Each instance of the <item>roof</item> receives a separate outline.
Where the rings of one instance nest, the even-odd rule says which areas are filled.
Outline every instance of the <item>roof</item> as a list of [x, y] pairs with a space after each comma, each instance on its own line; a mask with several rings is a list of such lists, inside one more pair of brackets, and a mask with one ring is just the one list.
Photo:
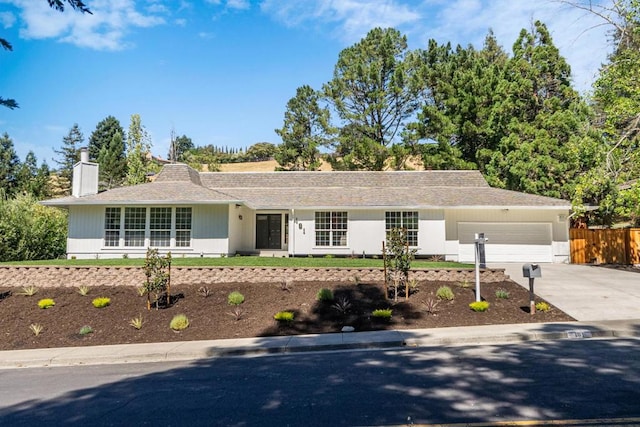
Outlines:
[[134, 186], [117, 188], [89, 196], [47, 200], [43, 204], [58, 206], [93, 204], [197, 204], [240, 203], [255, 209], [347, 208], [354, 209], [389, 208], [433, 209], [438, 208], [555, 208], [569, 209], [571, 205], [568, 201], [490, 187], [479, 171], [395, 171], [373, 172], [360, 171], [304, 172], [230, 172], [226, 173], [214, 172], [200, 173], [184, 164], [167, 164], [153, 182]]

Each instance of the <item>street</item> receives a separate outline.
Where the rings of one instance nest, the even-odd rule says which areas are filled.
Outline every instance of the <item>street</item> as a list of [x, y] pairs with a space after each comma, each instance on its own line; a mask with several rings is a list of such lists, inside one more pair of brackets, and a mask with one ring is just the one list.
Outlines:
[[619, 338], [545, 341], [503, 345], [305, 353], [259, 357], [219, 358], [179, 363], [129, 364], [0, 370], [0, 425], [191, 425], [251, 426], [256, 425], [299, 426], [322, 425], [385, 425], [591, 419], [640, 419], [640, 340]]

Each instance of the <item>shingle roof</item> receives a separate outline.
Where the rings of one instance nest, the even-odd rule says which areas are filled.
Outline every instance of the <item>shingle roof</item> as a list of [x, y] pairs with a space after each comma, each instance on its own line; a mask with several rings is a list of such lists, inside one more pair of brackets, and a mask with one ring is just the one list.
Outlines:
[[94, 195], [79, 198], [69, 197], [45, 201], [44, 204], [62, 206], [81, 204], [164, 204], [243, 203], [255, 209], [312, 208], [372, 208], [376, 207], [435, 208], [453, 207], [550, 208], [570, 208], [570, 203], [564, 200], [493, 188], [488, 185], [479, 171], [409, 171], [365, 172], [332, 172], [200, 173], [183, 164], [171, 164], [165, 166], [152, 183], [114, 189]]

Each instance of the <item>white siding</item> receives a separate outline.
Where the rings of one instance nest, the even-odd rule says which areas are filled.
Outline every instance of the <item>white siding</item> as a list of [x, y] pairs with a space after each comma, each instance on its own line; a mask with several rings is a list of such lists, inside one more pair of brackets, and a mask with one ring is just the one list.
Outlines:
[[100, 253], [103, 245], [104, 229], [104, 207], [90, 206], [69, 206], [67, 250], [68, 257], [74, 256], [78, 258], [95, 258], [96, 254]]

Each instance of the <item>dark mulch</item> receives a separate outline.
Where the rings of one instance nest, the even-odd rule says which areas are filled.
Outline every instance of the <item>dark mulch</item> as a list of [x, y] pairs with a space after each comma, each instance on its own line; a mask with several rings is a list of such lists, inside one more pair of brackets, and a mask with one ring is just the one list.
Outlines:
[[[36, 295], [29, 297], [20, 295], [21, 289], [11, 288], [0, 288], [0, 350], [196, 340], [339, 332], [344, 325], [354, 326], [357, 331], [389, 329], [407, 329], [496, 324], [570, 321], [574, 319], [555, 307], [544, 313], [529, 314], [529, 291], [511, 281], [482, 284], [481, 296], [490, 303], [489, 311], [482, 313], [474, 312], [468, 307], [475, 299], [474, 287], [464, 288], [455, 283], [441, 282], [423, 282], [406, 302], [402, 296], [398, 302], [385, 299], [383, 285], [378, 283], [352, 284], [317, 282], [305, 282], [295, 283], [285, 290], [281, 284], [230, 283], [210, 286], [211, 294], [205, 298], [197, 290], [202, 286], [197, 284], [171, 287], [171, 304], [167, 307], [147, 311], [146, 296], [139, 296], [136, 289], [131, 287], [93, 287], [87, 296], [80, 295], [76, 288], [41, 288]], [[436, 289], [443, 285], [450, 286], [456, 295], [454, 301], [438, 301], [435, 313], [428, 313], [425, 304], [431, 299], [435, 300]], [[233, 308], [227, 304], [227, 295], [233, 291], [240, 291], [245, 297], [239, 320], [232, 314]], [[175, 332], [169, 328], [170, 319], [177, 314], [186, 314], [190, 321], [190, 327], [180, 332]], [[332, 289], [336, 299], [333, 303], [321, 303], [315, 300], [317, 291], [324, 287]], [[295, 312], [295, 320], [289, 324], [280, 324], [273, 319], [275, 312], [286, 310]], [[371, 311], [378, 308], [392, 308], [393, 315], [390, 321], [381, 321], [371, 317]], [[104, 308], [94, 308], [91, 301], [97, 297], [110, 297], [112, 303]], [[331, 305], [345, 297], [351, 305], [343, 314]], [[37, 302], [44, 298], [53, 298], [56, 305], [48, 309], [39, 309]], [[130, 320], [140, 315], [144, 319], [143, 327], [138, 331], [129, 325]], [[497, 299], [495, 293], [496, 289], [505, 289], [511, 296], [507, 299]], [[29, 329], [32, 324], [41, 324], [44, 330], [38, 337]], [[79, 335], [80, 328], [89, 325], [95, 332], [85, 335]]]

